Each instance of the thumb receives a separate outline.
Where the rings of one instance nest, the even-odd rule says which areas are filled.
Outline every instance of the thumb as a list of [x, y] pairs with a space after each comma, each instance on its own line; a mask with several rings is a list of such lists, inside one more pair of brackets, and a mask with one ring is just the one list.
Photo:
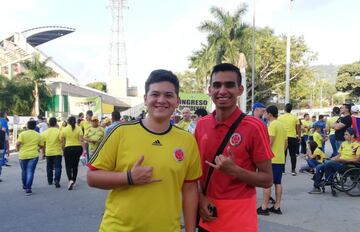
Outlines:
[[232, 151], [230, 147], [228, 147], [227, 150], [228, 153], [230, 158], [234, 160], [235, 156], [233, 151]]
[[141, 165], [144, 160], [144, 156], [142, 155], [139, 160], [138, 159], [134, 165], [134, 167], [138, 167], [141, 166]]

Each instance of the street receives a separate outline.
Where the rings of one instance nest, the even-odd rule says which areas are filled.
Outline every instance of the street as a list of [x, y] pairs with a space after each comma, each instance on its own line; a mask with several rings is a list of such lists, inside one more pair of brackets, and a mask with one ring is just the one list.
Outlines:
[[[33, 190], [34, 194], [26, 197], [21, 188], [20, 169], [16, 155], [11, 155], [10, 160], [11, 167], [3, 167], [2, 181], [0, 185], [0, 216], [1, 220], [0, 231], [13, 232], [56, 232], [65, 231], [88, 232], [96, 231], [101, 220], [107, 191], [89, 188], [86, 183], [85, 176], [86, 168], [80, 164], [77, 185], [73, 191], [67, 191], [67, 181], [64, 164], [60, 189], [56, 189], [53, 185], [49, 186], [46, 177], [45, 160], [40, 160], [36, 169]], [[311, 175], [300, 173], [296, 176], [291, 176], [288, 172], [283, 178], [284, 193], [281, 208], [284, 215], [259, 216], [259, 232], [282, 232], [289, 231], [294, 232], [325, 231], [329, 232], [336, 231], [357, 231], [360, 226], [360, 220], [358, 220], [360, 213], [360, 198], [350, 197], [342, 193], [338, 193], [338, 197], [333, 197], [328, 188], [326, 194], [312, 195], [307, 193], [312, 187]], [[258, 189], [258, 206], [261, 204], [262, 190]], [[298, 168], [305, 162], [298, 158]]]

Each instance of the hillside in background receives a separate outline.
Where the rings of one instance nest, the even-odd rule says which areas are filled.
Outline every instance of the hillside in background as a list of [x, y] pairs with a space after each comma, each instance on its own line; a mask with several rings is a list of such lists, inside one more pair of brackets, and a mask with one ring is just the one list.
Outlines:
[[335, 84], [336, 82], [337, 72], [339, 68], [339, 66], [330, 64], [331, 65], [320, 65], [312, 66], [311, 68], [315, 71], [315, 75], [316, 79], [320, 79], [327, 80], [330, 82]]

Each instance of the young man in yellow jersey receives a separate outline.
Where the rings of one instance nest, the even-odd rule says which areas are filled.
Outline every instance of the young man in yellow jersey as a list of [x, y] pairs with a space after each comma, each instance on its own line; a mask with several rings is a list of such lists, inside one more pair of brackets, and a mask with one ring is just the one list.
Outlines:
[[[47, 163], [46, 170], [47, 168], [47, 174], [48, 184], [51, 185], [55, 182], [55, 187], [60, 189], [60, 181], [62, 169], [62, 149], [60, 131], [57, 125], [57, 121], [55, 117], [49, 118], [49, 128], [42, 133], [41, 132], [41, 136], [45, 144], [45, 151], [44, 153], [46, 157]], [[55, 178], [53, 173], [55, 167]]]
[[[285, 114], [281, 115], [278, 119], [279, 121], [283, 123], [287, 132], [288, 142], [288, 148], [291, 161], [291, 171], [293, 176], [297, 176], [296, 170], [296, 166], [297, 156], [296, 156], [299, 152], [299, 145], [301, 137], [301, 127], [299, 119], [295, 116], [296, 115], [291, 114], [292, 109], [292, 105], [288, 102], [285, 106]], [[285, 152], [285, 156], [286, 158], [287, 151], [286, 149]]]
[[103, 127], [99, 126], [99, 120], [97, 116], [93, 116], [91, 120], [92, 124], [92, 128], [91, 126], [87, 131], [84, 136], [84, 141], [86, 141], [89, 145], [89, 156], [90, 158], [97, 147], [100, 143], [103, 138], [105, 133], [105, 129]]
[[283, 170], [284, 170], [285, 158], [284, 150], [287, 146], [287, 136], [286, 131], [284, 127], [281, 122], [277, 120], [278, 116], [278, 108], [274, 105], [270, 105], [272, 106], [267, 107], [265, 117], [268, 122], [269, 122], [268, 131], [270, 139], [270, 143], [271, 149], [274, 154], [272, 161], [273, 181], [275, 188], [275, 204], [269, 209], [269, 202], [271, 194], [271, 188], [264, 188], [263, 193], [263, 202], [261, 206], [257, 209], [257, 213], [261, 215], [269, 215], [269, 211], [276, 214], [282, 214], [280, 207], [281, 198], [282, 194], [282, 187], [281, 183]]
[[198, 146], [192, 134], [170, 124], [170, 117], [179, 104], [179, 83], [177, 78], [172, 72], [165, 70], [154, 70], [150, 75], [145, 84], [145, 93], [144, 100], [148, 113], [146, 118], [131, 122], [119, 124], [112, 129], [96, 150], [88, 165], [90, 169], [87, 174], [88, 186], [111, 190], [106, 202], [105, 211], [99, 231], [126, 231], [157, 232], [163, 231], [180, 232], [180, 220], [181, 208], [184, 215], [185, 227], [186, 232], [195, 232], [195, 225], [198, 200], [197, 181], [201, 175], [201, 170]]
[[310, 117], [308, 113], [306, 113], [305, 112], [304, 117], [301, 121], [301, 147], [300, 152], [301, 154], [305, 154], [307, 153], [306, 149], [308, 140], [309, 140], [309, 133], [312, 126], [312, 122], [310, 121]]

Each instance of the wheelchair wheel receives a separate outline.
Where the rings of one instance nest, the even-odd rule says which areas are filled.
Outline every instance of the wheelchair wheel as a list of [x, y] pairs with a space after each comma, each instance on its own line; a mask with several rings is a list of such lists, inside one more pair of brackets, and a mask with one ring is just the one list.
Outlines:
[[360, 169], [358, 168], [354, 169], [348, 170], [351, 171], [351, 172], [348, 179], [350, 180], [348, 181], [352, 183], [351, 186], [353, 188], [349, 188], [346, 192], [349, 196], [360, 196]]
[[332, 188], [333, 188], [339, 191], [344, 191], [342, 185], [343, 185], [342, 182], [342, 178], [343, 176], [338, 172], [336, 172], [333, 177], [332, 184]]

